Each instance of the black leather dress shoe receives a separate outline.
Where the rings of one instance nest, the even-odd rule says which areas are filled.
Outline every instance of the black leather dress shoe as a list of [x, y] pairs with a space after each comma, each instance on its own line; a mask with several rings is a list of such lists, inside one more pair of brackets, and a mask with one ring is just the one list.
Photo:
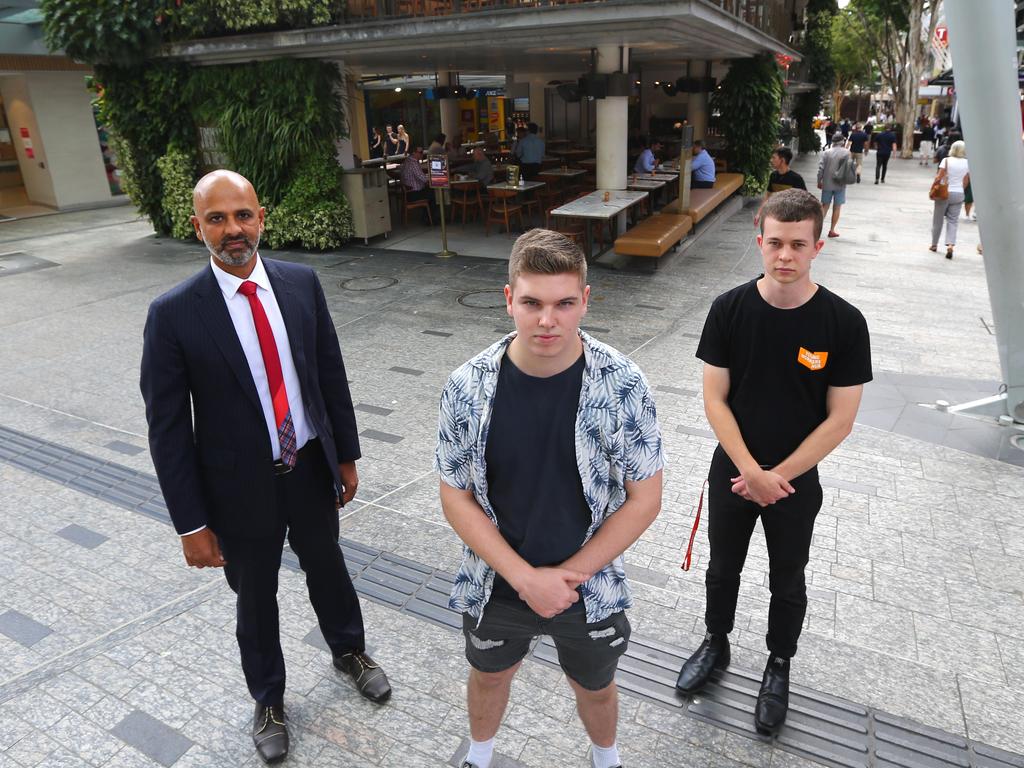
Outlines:
[[755, 709], [755, 725], [759, 733], [770, 735], [778, 731], [785, 721], [788, 709], [790, 660], [771, 654], [766, 666]]
[[392, 691], [386, 675], [381, 667], [364, 652], [358, 651], [334, 657], [333, 662], [335, 667], [351, 676], [358, 691], [366, 698], [376, 703], [384, 703], [390, 698]]
[[681, 669], [675, 687], [684, 694], [694, 693], [704, 687], [715, 669], [725, 669], [730, 663], [730, 648], [727, 634], [717, 635], [708, 632], [699, 647], [684, 664]]
[[289, 738], [285, 721], [283, 705], [266, 706], [256, 703], [253, 727], [253, 740], [258, 754], [265, 763], [271, 764], [281, 762], [287, 756], [289, 748]]

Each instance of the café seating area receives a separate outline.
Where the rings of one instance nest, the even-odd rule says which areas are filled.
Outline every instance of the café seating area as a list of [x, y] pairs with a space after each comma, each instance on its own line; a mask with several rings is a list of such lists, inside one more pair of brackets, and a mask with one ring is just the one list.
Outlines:
[[[506, 147], [498, 146], [481, 147], [492, 163], [495, 178], [487, 185], [468, 176], [469, 162], [457, 161], [450, 170], [451, 184], [443, 214], [449, 238], [461, 241], [464, 252], [485, 255], [507, 255], [507, 241], [530, 227], [541, 226], [558, 231], [577, 242], [592, 260], [613, 247], [616, 254], [634, 257], [658, 259], [674, 249], [701, 223], [743, 186], [743, 174], [720, 172], [712, 189], [691, 189], [689, 203], [685, 208], [677, 197], [679, 175], [675, 163], [659, 166], [652, 174], [628, 174], [626, 190], [596, 190], [594, 149], [554, 139], [535, 178], [510, 181], [518, 172]], [[395, 221], [402, 220], [404, 232], [396, 233], [397, 239], [412, 238], [425, 244], [440, 239], [436, 219], [430, 219], [432, 229], [423, 230], [431, 211], [425, 200], [408, 201], [400, 179], [402, 158], [390, 158], [384, 164], [389, 180]]]

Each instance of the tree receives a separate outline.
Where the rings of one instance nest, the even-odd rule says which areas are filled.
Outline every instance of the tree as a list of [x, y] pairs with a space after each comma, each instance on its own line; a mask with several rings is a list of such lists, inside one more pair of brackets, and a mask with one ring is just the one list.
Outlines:
[[830, 53], [832, 20], [838, 9], [837, 0], [808, 0], [805, 12], [806, 29], [800, 47], [806, 72], [805, 80], [816, 85], [815, 90], [799, 94], [794, 101], [792, 112], [797, 124], [800, 152], [820, 151], [820, 139], [813, 127], [813, 117], [819, 110], [823, 94], [831, 89], [834, 75]]
[[884, 83], [891, 89], [898, 123], [902, 125], [904, 139], [900, 156], [907, 158], [912, 157], [912, 140], [920, 79], [926, 72], [930, 55], [930, 43], [934, 36], [942, 0], [852, 0], [849, 7], [853, 12], [863, 34], [872, 49]]
[[846, 8], [832, 18], [830, 52], [833, 76], [831, 87], [833, 106], [832, 114], [838, 119], [847, 93], [856, 86], [871, 86], [874, 81], [874, 69], [871, 49], [861, 31], [859, 22], [852, 10]]

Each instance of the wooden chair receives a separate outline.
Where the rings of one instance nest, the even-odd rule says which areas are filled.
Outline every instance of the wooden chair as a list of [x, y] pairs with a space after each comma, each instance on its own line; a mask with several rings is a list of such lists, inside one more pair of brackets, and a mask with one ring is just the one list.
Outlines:
[[408, 198], [408, 188], [402, 184], [403, 208], [403, 226], [408, 226], [408, 215], [410, 210], [417, 209], [425, 209], [428, 219], [432, 227], [433, 224], [430, 203], [428, 199], [422, 199], [411, 201]]
[[522, 205], [516, 204], [509, 204], [510, 200], [514, 199], [517, 194], [516, 190], [490, 189], [490, 204], [485, 224], [485, 236], [489, 236], [489, 228], [491, 223], [503, 224], [506, 230], [511, 234], [510, 218], [516, 215], [519, 219], [520, 227], [525, 229], [522, 213]]
[[561, 206], [555, 205], [546, 209], [545, 214], [545, 228], [560, 233], [571, 239], [582, 248], [585, 244], [585, 224], [575, 219], [560, 217], [554, 217], [555, 225], [552, 227], [552, 211], [556, 208]]
[[462, 208], [462, 225], [466, 224], [468, 211], [473, 209], [474, 215], [478, 211], [481, 218], [486, 214], [480, 190], [480, 184], [476, 181], [456, 181], [451, 184], [451, 223], [455, 224], [456, 208]]

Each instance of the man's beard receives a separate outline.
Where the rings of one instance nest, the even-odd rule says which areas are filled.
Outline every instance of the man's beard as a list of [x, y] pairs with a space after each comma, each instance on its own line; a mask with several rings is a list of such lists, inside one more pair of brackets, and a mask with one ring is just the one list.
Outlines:
[[[221, 240], [220, 250], [208, 239], [204, 233], [203, 238], [204, 243], [213, 257], [228, 266], [239, 267], [246, 264], [257, 250], [259, 243], [259, 234], [254, 242], [245, 237], [241, 237]], [[227, 250], [227, 245], [236, 242], [245, 242], [246, 249], [234, 254]]]

